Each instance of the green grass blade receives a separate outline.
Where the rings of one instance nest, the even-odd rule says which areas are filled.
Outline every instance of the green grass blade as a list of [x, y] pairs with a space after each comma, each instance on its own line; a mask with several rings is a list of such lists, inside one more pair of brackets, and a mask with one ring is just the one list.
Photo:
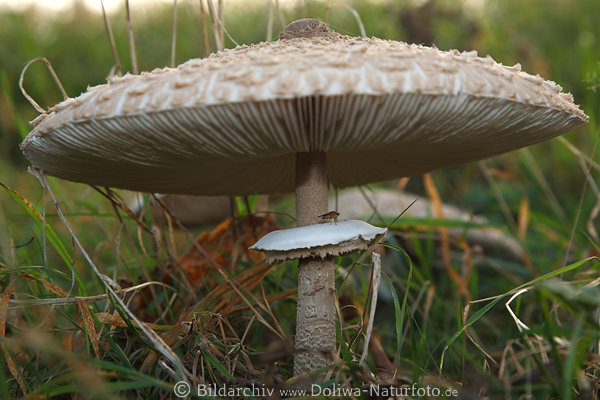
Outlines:
[[[40, 230], [44, 232], [48, 240], [57, 252], [66, 265], [72, 268], [73, 262], [73, 258], [68, 252], [66, 247], [51, 226], [45, 222], [42, 216], [33, 206], [30, 202], [18, 193], [1, 182], [0, 181], [0, 186], [9, 194], [34, 222]], [[75, 279], [78, 284], [81, 295], [85, 296], [89, 295], [86, 284], [82, 280], [76, 268], [74, 272]]]
[[55, 355], [67, 360], [78, 360], [101, 368], [109, 371], [113, 371], [136, 379], [136, 381], [143, 382], [146, 387], [155, 387], [166, 390], [172, 390], [171, 385], [163, 381], [142, 373], [133, 368], [129, 368], [121, 365], [106, 361], [93, 358], [77, 353], [69, 352], [58, 347], [34, 341], [22, 340], [11, 338], [0, 337], [0, 343], [3, 343], [10, 347], [16, 346], [38, 350], [46, 355]]
[[230, 379], [235, 379], [231, 374], [223, 365], [220, 361], [213, 356], [210, 352], [204, 349], [201, 349], [203, 355], [210, 365], [217, 369], [222, 375]]
[[534, 279], [498, 296], [484, 307], [473, 314], [462, 326], [449, 340], [443, 350], [440, 362], [439, 373], [443, 370], [444, 359], [446, 352], [449, 348], [463, 333], [466, 329], [478, 320], [493, 307], [505, 298], [526, 287], [534, 285], [545, 280], [562, 274], [578, 268], [583, 265], [593, 260], [598, 261], [600, 260], [596, 257], [590, 257], [564, 267], [563, 267]]
[[9, 115], [13, 120], [21, 139], [24, 139], [27, 135], [29, 130], [22, 117], [18, 115], [16, 110], [15, 103], [10, 90], [9, 89], [11, 86], [8, 79], [7, 73], [4, 69], [0, 73], [0, 86], [2, 89], [2, 94], [4, 98], [4, 104], [7, 106]]
[[396, 355], [394, 365], [394, 369], [397, 368], [401, 353], [402, 345], [403, 344], [402, 340], [404, 321], [408, 298], [408, 289], [411, 283], [413, 270], [413, 264], [408, 253], [399, 247], [388, 244], [381, 244], [384, 246], [393, 249], [402, 253], [409, 266], [409, 270], [406, 285], [407, 289], [404, 294], [403, 300], [401, 305], [392, 281], [383, 271], [382, 276], [388, 285], [392, 294], [394, 306], [396, 335]]

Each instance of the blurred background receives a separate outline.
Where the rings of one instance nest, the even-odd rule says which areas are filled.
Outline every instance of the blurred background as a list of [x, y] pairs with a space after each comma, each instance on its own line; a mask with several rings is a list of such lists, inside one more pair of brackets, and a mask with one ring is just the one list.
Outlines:
[[[223, 23], [232, 39], [243, 45], [268, 40], [269, 10], [272, 16], [272, 40], [287, 23], [300, 18], [327, 19], [334, 30], [349, 35], [360, 35], [360, 25], [351, 10], [359, 15], [367, 35], [437, 47], [441, 49], [475, 50], [506, 65], [521, 64], [524, 71], [559, 83], [591, 118], [588, 124], [559, 138], [483, 162], [436, 171], [430, 176], [442, 201], [485, 217], [491, 225], [517, 241], [524, 250], [520, 260], [492, 256], [468, 263], [464, 260], [472, 254], [458, 245], [452, 262], [466, 286], [457, 291], [457, 286], [436, 263], [438, 243], [427, 232], [436, 230], [440, 223], [419, 221], [426, 243], [412, 242], [412, 254], [416, 265], [414, 281], [406, 280], [411, 264], [399, 257], [383, 266], [401, 297], [408, 290], [408, 303], [415, 314], [406, 318], [406, 345], [402, 348], [392, 324], [378, 326], [384, 353], [413, 367], [413, 377], [436, 374], [443, 347], [461, 325], [461, 309], [470, 300], [496, 295], [563, 266], [599, 254], [598, 220], [600, 193], [596, 183], [600, 168], [597, 150], [600, 110], [600, 3], [596, 0], [380, 0], [374, 1], [252, 0], [223, 0]], [[61, 250], [44, 251], [42, 234], [32, 210], [40, 211], [48, 199], [37, 180], [26, 172], [28, 164], [18, 147], [30, 128], [27, 123], [39, 115], [19, 90], [19, 77], [27, 61], [42, 56], [50, 61], [68, 95], [74, 98], [89, 86], [104, 83], [109, 73], [120, 73], [111, 50], [99, 1], [68, 0], [54, 1], [0, 0], [0, 182], [18, 192], [0, 191], [0, 287], [4, 287], [22, 268], [67, 290], [71, 284], [71, 266], [76, 264], [82, 276], [74, 291], [80, 295], [103, 293], [52, 208], [46, 216], [66, 246]], [[88, 186], [48, 179], [93, 257], [116, 278], [140, 283], [140, 256], [151, 272], [144, 280], [157, 277], [152, 271], [167, 262], [164, 256], [149, 256], [143, 246], [131, 239], [120, 248], [118, 239], [122, 226], [109, 202]], [[564, 327], [581, 325], [578, 355], [570, 358], [573, 368], [563, 370], [561, 383], [577, 386], [578, 371], [588, 373], [597, 397], [599, 368], [588, 371], [588, 361], [598, 366], [598, 335], [597, 312], [599, 295], [578, 302], [556, 300], [568, 298], [568, 290], [561, 285], [542, 288], [539, 296], [526, 299], [521, 306], [524, 317], [542, 336], [569, 335]], [[173, 1], [129, 1], [138, 68], [142, 72], [172, 64]], [[181, 0], [177, 2], [175, 65], [217, 50], [205, 1]], [[512, 340], [528, 340], [504, 310], [495, 310], [482, 319], [475, 336], [497, 360]], [[24, 89], [45, 109], [62, 100], [62, 94], [43, 63], [33, 63], [24, 76]], [[133, 71], [124, 1], [104, 1], [123, 74]], [[468, 382], [468, 363], [488, 372], [485, 355], [465, 345], [465, 338], [446, 361], [445, 377], [454, 382]], [[267, 276], [265, 284], [275, 292], [293, 291], [294, 281], [280, 267]], [[599, 268], [596, 264], [565, 277], [574, 288], [595, 281]], [[401, 183], [411, 192], [431, 197], [431, 184], [420, 176]], [[294, 332], [290, 309], [292, 301], [273, 308], [286, 332]], [[543, 393], [553, 393], [554, 398], [567, 398], [574, 394], [554, 386]], [[23, 285], [20, 289], [36, 299], [49, 293]], [[355, 299], [366, 298], [369, 286], [365, 283], [352, 293]], [[372, 185], [369, 189], [397, 188], [397, 181]], [[294, 209], [285, 199], [275, 207], [284, 213]], [[200, 4], [203, 3], [208, 36], [205, 42]], [[507, 372], [518, 383], [521, 369], [517, 366]], [[49, 263], [54, 267], [42, 273], [32, 267]], [[540, 328], [551, 319], [558, 321], [551, 331]], [[258, 330], [251, 345], [263, 349]], [[16, 319], [36, 321], [30, 314], [17, 314]], [[293, 224], [292, 218], [276, 219], [281, 226]], [[236, 46], [225, 34], [225, 48]], [[551, 382], [553, 371], [540, 368]], [[158, 311], [140, 306], [145, 313], [153, 315]], [[176, 315], [161, 321], [173, 325]], [[237, 200], [238, 211], [248, 204]], [[178, 251], [190, 247], [184, 240]], [[554, 314], [558, 303], [564, 312]], [[119, 191], [128, 200], [134, 195]], [[15, 382], [7, 391], [17, 392]], [[32, 202], [23, 204], [19, 195]], [[558, 353], [552, 356], [561, 363]]]

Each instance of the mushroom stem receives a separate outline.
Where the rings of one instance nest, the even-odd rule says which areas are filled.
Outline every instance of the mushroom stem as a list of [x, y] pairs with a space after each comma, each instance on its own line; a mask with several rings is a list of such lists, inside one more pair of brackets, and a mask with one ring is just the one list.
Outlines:
[[[332, 363], [336, 345], [335, 322], [335, 290], [334, 273], [335, 266], [333, 256], [322, 259], [314, 258], [299, 259], [296, 333], [295, 342], [295, 358], [294, 375], [302, 374], [304, 368], [311, 370]], [[326, 153], [296, 153], [296, 210], [297, 226], [311, 225], [319, 222], [318, 216], [327, 212], [328, 204], [327, 194], [328, 190]]]
[[320, 222], [319, 216], [327, 212], [328, 204], [328, 185], [326, 169], [327, 167], [326, 154], [321, 151], [316, 153], [296, 153], [296, 223], [297, 227], [315, 224]]

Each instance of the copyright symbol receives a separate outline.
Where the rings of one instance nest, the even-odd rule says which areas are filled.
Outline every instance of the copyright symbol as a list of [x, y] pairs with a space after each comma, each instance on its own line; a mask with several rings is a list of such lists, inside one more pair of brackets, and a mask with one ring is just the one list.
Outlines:
[[191, 390], [189, 383], [188, 383], [184, 381], [180, 381], [175, 384], [173, 389], [174, 393], [177, 397], [182, 398], [186, 397], [190, 394]]

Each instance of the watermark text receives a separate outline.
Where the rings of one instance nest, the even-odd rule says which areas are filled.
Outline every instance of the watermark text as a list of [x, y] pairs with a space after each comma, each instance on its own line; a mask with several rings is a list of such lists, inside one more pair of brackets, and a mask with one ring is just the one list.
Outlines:
[[442, 388], [435, 386], [419, 386], [415, 384], [410, 386], [372, 385], [360, 387], [347, 387], [336, 384], [323, 387], [315, 384], [311, 385], [309, 389], [291, 388], [277, 389], [263, 385], [245, 386], [230, 386], [223, 384], [200, 384], [195, 387], [190, 386], [187, 382], [181, 381], [175, 384], [173, 390], [175, 395], [180, 398], [195, 397], [208, 397], [242, 399], [250, 397], [259, 398], [272, 398], [276, 393], [283, 398], [289, 397], [310, 396], [319, 397], [323, 396], [344, 398], [365, 396], [374, 397], [424, 397], [440, 399], [458, 397], [458, 390], [453, 388]]

